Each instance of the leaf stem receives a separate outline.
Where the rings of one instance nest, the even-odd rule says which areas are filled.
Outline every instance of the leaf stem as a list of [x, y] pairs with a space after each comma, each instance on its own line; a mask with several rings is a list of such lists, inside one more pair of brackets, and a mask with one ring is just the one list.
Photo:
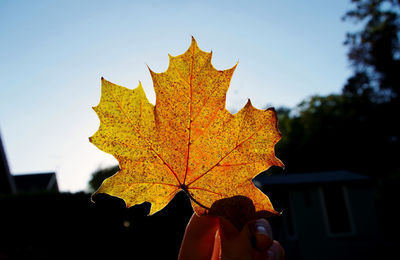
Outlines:
[[191, 200], [198, 205], [203, 208], [207, 210], [208, 212], [210, 209], [210, 208], [204, 205], [195, 199], [192, 195], [188, 190], [188, 189], [185, 185], [181, 185], [181, 189], [187, 194], [188, 197], [189, 195], [190, 200]]

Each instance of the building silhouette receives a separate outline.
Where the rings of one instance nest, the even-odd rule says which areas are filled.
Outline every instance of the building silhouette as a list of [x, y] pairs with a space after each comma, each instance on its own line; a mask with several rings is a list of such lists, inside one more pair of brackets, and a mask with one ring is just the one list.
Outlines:
[[275, 238], [283, 244], [287, 253], [287, 259], [302, 259], [306, 260], [319, 259], [374, 259], [370, 257], [378, 254], [384, 245], [380, 229], [376, 208], [376, 188], [370, 177], [347, 171], [323, 172], [290, 174], [264, 175], [256, 178], [255, 182], [270, 198], [277, 210], [282, 212], [282, 216], [271, 220]]

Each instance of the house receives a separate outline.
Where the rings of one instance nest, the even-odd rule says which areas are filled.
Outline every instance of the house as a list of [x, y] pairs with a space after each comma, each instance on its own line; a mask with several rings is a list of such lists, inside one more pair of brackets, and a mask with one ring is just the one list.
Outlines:
[[15, 187], [12, 176], [11, 176], [6, 156], [1, 137], [1, 133], [0, 135], [0, 194], [4, 194], [15, 193]]
[[10, 172], [5, 152], [0, 135], [0, 194], [12, 194], [18, 192], [25, 192], [48, 191], [58, 191], [58, 185], [55, 172], [39, 173], [28, 174], [12, 175]]
[[261, 175], [254, 180], [255, 184], [269, 196], [276, 209], [282, 212], [282, 217], [270, 220], [274, 231], [274, 238], [282, 243], [286, 251], [287, 259], [296, 259], [313, 260], [322, 259], [327, 260], [332, 259], [373, 259], [383, 247], [383, 241], [380, 231], [375, 206], [376, 190], [371, 179], [366, 176], [347, 171], [333, 171], [327, 172], [269, 175]]
[[13, 175], [14, 182], [17, 192], [25, 192], [48, 191], [54, 191], [58, 192], [59, 190], [55, 172], [47, 172], [43, 173], [25, 174]]

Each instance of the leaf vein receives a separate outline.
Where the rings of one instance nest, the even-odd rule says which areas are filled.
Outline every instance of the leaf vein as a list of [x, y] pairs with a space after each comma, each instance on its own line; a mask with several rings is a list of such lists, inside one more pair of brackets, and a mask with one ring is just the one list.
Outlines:
[[206, 171], [202, 174], [190, 182], [187, 186], [188, 186], [194, 183], [203, 177], [207, 174], [213, 169], [220, 164], [221, 160], [222, 161], [230, 154], [243, 144], [249, 140], [257, 133], [263, 129], [265, 125], [262, 125], [253, 133], [248, 137], [246, 138], [223, 156], [217, 163], [212, 166]]

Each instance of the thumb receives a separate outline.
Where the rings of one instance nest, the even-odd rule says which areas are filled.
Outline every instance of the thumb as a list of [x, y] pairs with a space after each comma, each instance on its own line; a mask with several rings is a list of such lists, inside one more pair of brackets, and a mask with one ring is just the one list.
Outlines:
[[185, 234], [182, 242], [180, 250], [178, 259], [181, 260], [191, 259], [196, 260], [207, 260], [211, 259], [212, 254], [214, 245], [215, 235], [219, 227], [219, 222], [218, 217], [210, 216], [200, 216], [193, 214], [186, 228]]

